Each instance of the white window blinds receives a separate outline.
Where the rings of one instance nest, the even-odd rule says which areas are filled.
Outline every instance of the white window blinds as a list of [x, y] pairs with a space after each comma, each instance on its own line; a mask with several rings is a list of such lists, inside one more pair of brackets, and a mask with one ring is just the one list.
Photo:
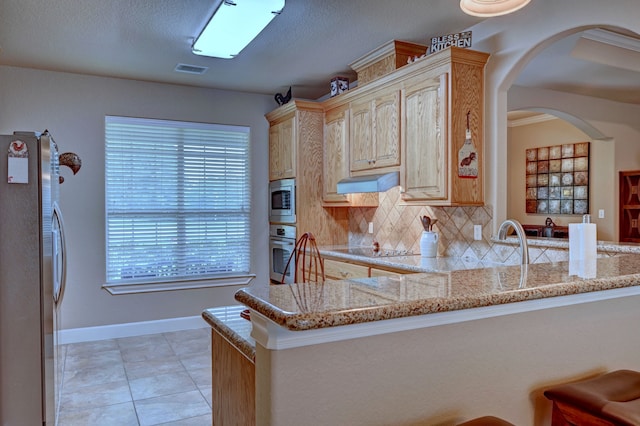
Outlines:
[[106, 284], [149, 283], [231, 277], [249, 274], [250, 265], [250, 205], [249, 128], [245, 127], [107, 116], [105, 120], [106, 167]]

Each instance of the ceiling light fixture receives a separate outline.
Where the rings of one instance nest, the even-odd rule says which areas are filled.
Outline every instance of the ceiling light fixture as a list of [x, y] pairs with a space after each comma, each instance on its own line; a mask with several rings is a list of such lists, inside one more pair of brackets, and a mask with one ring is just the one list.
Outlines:
[[467, 14], [480, 17], [493, 17], [508, 14], [516, 11], [522, 8], [528, 4], [531, 0], [460, 0], [460, 8]]
[[207, 24], [192, 46], [192, 52], [198, 55], [222, 58], [232, 58], [238, 55], [271, 21], [284, 8], [285, 0], [223, 0], [220, 4]]

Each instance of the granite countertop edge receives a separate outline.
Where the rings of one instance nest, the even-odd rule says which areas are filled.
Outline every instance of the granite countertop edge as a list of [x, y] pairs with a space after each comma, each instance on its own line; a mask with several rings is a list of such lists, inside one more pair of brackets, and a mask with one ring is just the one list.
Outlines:
[[250, 322], [240, 317], [240, 311], [247, 308], [244, 305], [205, 309], [202, 313], [202, 317], [208, 324], [250, 361], [255, 363], [255, 340], [250, 337], [251, 326]]
[[530, 288], [517, 289], [500, 293], [457, 297], [430, 298], [407, 302], [398, 302], [374, 306], [335, 311], [301, 313], [303, 312], [287, 312], [241, 289], [235, 295], [236, 300], [263, 315], [282, 327], [292, 331], [301, 331], [399, 318], [506, 304], [555, 297], [564, 296], [629, 287], [640, 285], [640, 274], [615, 277], [592, 279], [578, 279], [572, 282], [556, 283]]

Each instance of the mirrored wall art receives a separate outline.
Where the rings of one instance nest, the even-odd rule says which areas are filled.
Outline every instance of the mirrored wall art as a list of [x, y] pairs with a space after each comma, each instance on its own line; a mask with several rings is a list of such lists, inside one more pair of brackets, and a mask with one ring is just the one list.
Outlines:
[[526, 149], [526, 213], [581, 215], [589, 213], [589, 142], [578, 143]]

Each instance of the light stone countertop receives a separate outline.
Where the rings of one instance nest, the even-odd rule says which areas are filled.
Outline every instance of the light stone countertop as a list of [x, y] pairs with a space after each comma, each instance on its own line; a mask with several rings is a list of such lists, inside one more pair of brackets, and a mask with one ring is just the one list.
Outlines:
[[328, 280], [321, 284], [305, 284], [254, 286], [241, 289], [235, 295], [236, 300], [286, 329], [294, 331], [316, 329], [437, 313], [461, 310], [615, 289], [640, 285], [640, 255], [631, 254], [612, 257], [598, 258], [595, 265], [590, 265], [581, 271], [594, 278], [583, 278], [569, 273], [569, 262], [544, 263], [527, 265], [503, 266], [494, 265], [480, 269], [469, 269], [413, 274], [391, 277], [364, 278], [340, 281]]
[[252, 327], [251, 322], [241, 317], [240, 313], [247, 307], [242, 305], [229, 306], [205, 309], [202, 313], [202, 316], [207, 323], [251, 361], [255, 363], [255, 340], [250, 336]]

